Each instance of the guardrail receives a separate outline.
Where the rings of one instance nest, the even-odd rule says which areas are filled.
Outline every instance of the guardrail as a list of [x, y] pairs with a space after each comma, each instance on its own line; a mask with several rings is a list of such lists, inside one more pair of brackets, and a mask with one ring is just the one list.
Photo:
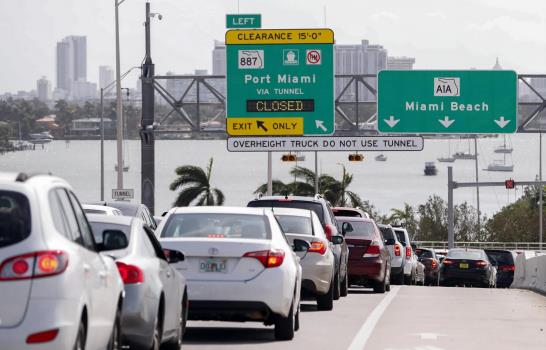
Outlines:
[[[533, 251], [540, 251], [541, 249], [540, 244], [536, 242], [455, 242], [454, 244], [455, 248], [465, 248], [488, 249], [522, 250]], [[425, 247], [437, 249], [448, 249], [448, 241], [414, 241], [417, 245], [421, 247]]]

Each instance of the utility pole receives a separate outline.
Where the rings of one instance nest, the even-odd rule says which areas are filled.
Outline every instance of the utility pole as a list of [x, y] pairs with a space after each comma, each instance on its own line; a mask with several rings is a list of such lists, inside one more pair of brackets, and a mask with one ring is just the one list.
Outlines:
[[117, 188], [119, 189], [123, 189], [123, 166], [124, 168], [123, 159], [123, 114], [122, 105], [121, 86], [120, 63], [119, 27], [119, 22], [118, 7], [126, 0], [115, 0], [115, 24], [116, 46], [116, 101], [117, 99], [116, 108], [117, 124], [116, 122], [117, 134]]
[[140, 136], [141, 138], [141, 202], [149, 208], [152, 214], [155, 212], [155, 156], [154, 121], [154, 75], [154, 65], [151, 58], [150, 27], [150, 3], [146, 1], [145, 39], [145, 47], [146, 53], [142, 71], [141, 81], [142, 87], [142, 115]]
[[273, 191], [272, 190], [272, 153], [270, 150], [268, 153], [268, 157], [267, 176], [267, 195], [270, 196], [271, 196]]
[[100, 162], [101, 160], [100, 171], [101, 174], [100, 179], [100, 200], [104, 202], [104, 112], [103, 101], [104, 89], [102, 86], [100, 89]]
[[453, 193], [453, 167], [448, 165], [448, 249], [454, 248], [454, 214]]
[[539, 190], [539, 248], [542, 252], [543, 234], [543, 196], [542, 173], [542, 132], [540, 132], [539, 135], [539, 179], [540, 183]]
[[478, 175], [479, 171], [478, 166], [478, 161], [477, 140], [477, 135], [475, 135], [474, 143], [475, 157], [475, 175], [477, 186], [476, 185], [477, 205], [477, 233], [479, 234], [481, 231], [481, 227], [480, 218], [481, 214], [480, 209], [479, 185], [479, 179]]

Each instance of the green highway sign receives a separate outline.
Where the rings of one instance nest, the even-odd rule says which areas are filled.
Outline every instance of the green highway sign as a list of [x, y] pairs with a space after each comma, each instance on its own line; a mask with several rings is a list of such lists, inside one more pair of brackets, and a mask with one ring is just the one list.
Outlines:
[[226, 14], [226, 28], [230, 29], [231, 28], [238, 29], [261, 28], [261, 14]]
[[496, 70], [488, 71], [473, 70], [461, 71], [415, 71], [385, 70], [378, 73], [378, 130], [384, 133], [439, 133], [443, 134], [458, 133], [515, 133], [517, 128], [517, 74], [513, 71]]
[[334, 133], [334, 95], [333, 48], [334, 38], [333, 31], [329, 29], [273, 29], [271, 30], [230, 30], [226, 32], [227, 86], [227, 113], [226, 128], [229, 135], [235, 136], [328, 135]]

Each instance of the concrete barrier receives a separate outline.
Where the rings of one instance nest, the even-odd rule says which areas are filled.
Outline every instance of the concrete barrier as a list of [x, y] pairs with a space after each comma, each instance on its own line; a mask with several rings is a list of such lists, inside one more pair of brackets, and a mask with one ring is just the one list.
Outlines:
[[514, 279], [511, 288], [518, 288], [534, 290], [542, 293], [546, 293], [546, 254], [542, 253], [528, 252], [524, 252], [516, 257]]

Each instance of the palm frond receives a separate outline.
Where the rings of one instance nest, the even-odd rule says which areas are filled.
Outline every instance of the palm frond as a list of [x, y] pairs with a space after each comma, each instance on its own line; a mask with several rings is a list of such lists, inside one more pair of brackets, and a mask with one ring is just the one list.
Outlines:
[[174, 204], [174, 206], [180, 206], [178, 207], [189, 206], [199, 195], [200, 193], [204, 191], [204, 187], [194, 186], [186, 186], [180, 191]]
[[223, 192], [216, 188], [212, 188], [211, 191], [213, 194], [215, 198], [214, 203], [214, 205], [218, 206], [222, 206], [224, 204], [225, 198]]

